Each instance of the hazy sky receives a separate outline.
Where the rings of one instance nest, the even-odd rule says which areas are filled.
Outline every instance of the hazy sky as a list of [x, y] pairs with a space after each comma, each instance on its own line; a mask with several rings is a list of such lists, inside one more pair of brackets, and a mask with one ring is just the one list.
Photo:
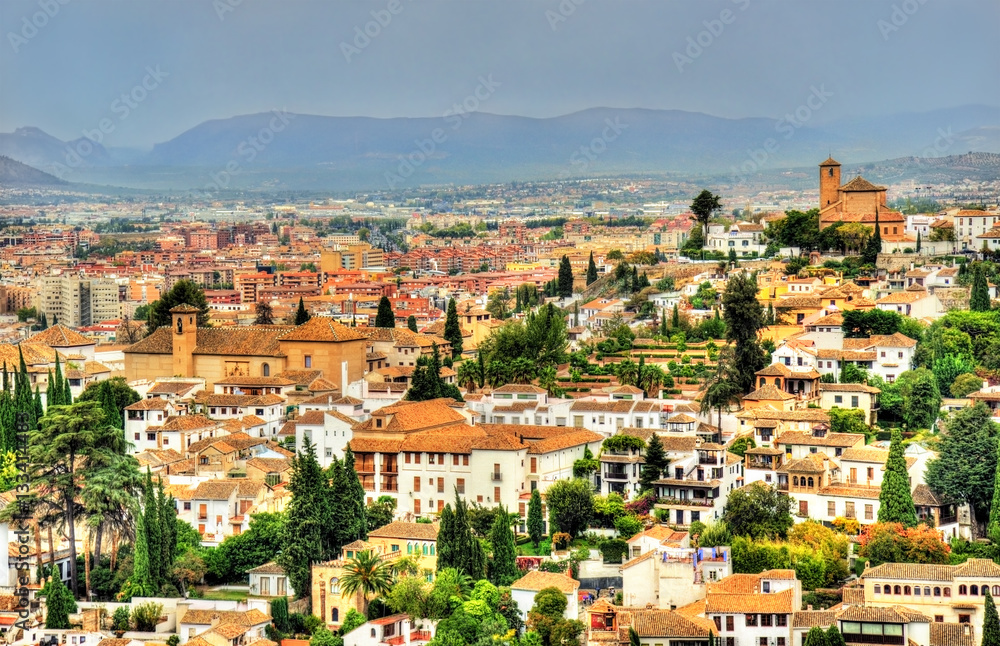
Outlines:
[[[0, 0], [0, 132], [31, 124], [66, 140], [106, 122], [106, 145], [148, 145], [171, 138], [205, 120], [283, 108], [297, 113], [377, 116], [438, 116], [474, 92], [483, 77], [495, 85], [480, 111], [546, 117], [598, 106], [681, 109], [734, 118], [753, 116], [777, 118], [805, 102], [815, 88], [832, 96], [815, 116], [816, 122], [850, 116], [927, 110], [965, 104], [1000, 105], [1000, 3], [996, 0], [723, 0], [717, 1], [531, 0]], [[377, 35], [356, 41], [357, 31]]]

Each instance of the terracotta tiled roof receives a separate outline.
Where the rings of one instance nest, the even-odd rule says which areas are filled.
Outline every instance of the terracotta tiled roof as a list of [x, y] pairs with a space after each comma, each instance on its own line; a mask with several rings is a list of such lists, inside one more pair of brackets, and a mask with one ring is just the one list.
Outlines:
[[959, 577], [985, 577], [996, 578], [1000, 577], [1000, 566], [989, 559], [970, 559], [963, 564], [957, 566], [952, 576]]
[[207, 500], [228, 500], [233, 493], [238, 489], [238, 483], [233, 480], [209, 480], [199, 484], [192, 495], [192, 499]]
[[759, 613], [776, 613], [791, 614], [793, 610], [794, 591], [789, 589], [778, 593], [740, 594], [733, 594], [709, 592], [706, 596], [706, 614]]
[[979, 641], [976, 637], [975, 630], [971, 623], [962, 624], [938, 622], [934, 622], [930, 624], [930, 646], [979, 646]]
[[163, 431], [184, 431], [215, 427], [218, 423], [201, 415], [181, 415], [168, 417], [164, 423], [159, 429]]
[[228, 640], [232, 640], [246, 633], [251, 628], [248, 626], [243, 626], [230, 623], [217, 625], [209, 631], [217, 634]]
[[590, 431], [589, 430], [570, 430], [564, 434], [533, 442], [528, 445], [528, 454], [541, 454], [560, 450], [585, 444], [601, 442], [604, 438], [603, 435]]
[[924, 289], [919, 291], [908, 291], [892, 293], [881, 298], [876, 301], [877, 304], [910, 304], [928, 296], [928, 292]]
[[95, 341], [87, 338], [71, 329], [61, 324], [56, 324], [43, 331], [36, 334], [29, 338], [29, 343], [43, 344], [53, 348], [57, 348], [87, 346], [95, 345]]
[[819, 490], [819, 495], [853, 498], [858, 498], [876, 500], [880, 499], [880, 486], [844, 485], [835, 484], [824, 487]]
[[215, 382], [216, 385], [229, 385], [261, 387], [259, 386], [281, 387], [290, 386], [296, 383], [289, 379], [277, 376], [265, 377], [239, 376], [231, 376]]
[[861, 578], [925, 581], [938, 581], [945, 582], [952, 581], [956, 567], [948, 565], [889, 563], [885, 563], [878, 566], [866, 569]]
[[629, 612], [632, 627], [640, 637], [646, 638], [669, 637], [707, 637], [713, 625], [709, 627], [710, 622], [701, 618], [685, 616], [676, 611], [636, 609]]
[[[466, 418], [450, 406], [451, 399], [436, 399], [419, 402], [408, 402], [404, 401], [373, 411], [372, 417], [356, 426], [355, 431], [377, 430], [406, 432], [419, 430], [433, 427], [465, 422]], [[377, 427], [378, 420], [383, 420], [384, 427]]]
[[296, 420], [296, 424], [307, 426], [321, 426], [324, 422], [324, 415], [325, 411], [317, 410], [312, 410], [303, 414]]
[[930, 488], [927, 484], [921, 483], [915, 487], [912, 495], [914, 503], [917, 505], [926, 506], [941, 506], [943, 502]]
[[345, 326], [328, 317], [314, 316], [305, 323], [298, 326], [293, 330], [285, 334], [280, 340], [284, 341], [340, 342], [358, 340], [366, 338], [358, 329]]
[[368, 533], [368, 538], [392, 538], [409, 539], [427, 541], [436, 541], [439, 527], [437, 524], [400, 521], [394, 521], [386, 525]]
[[545, 572], [538, 570], [528, 572], [528, 573], [510, 585], [514, 589], [535, 591], [536, 592], [548, 587], [555, 587], [566, 594], [574, 593], [580, 587], [580, 582], [564, 574]]
[[166, 400], [158, 397], [154, 397], [141, 400], [125, 407], [125, 410], [139, 410], [143, 411], [154, 410], [166, 410], [170, 403]]
[[884, 464], [888, 458], [889, 452], [887, 449], [883, 449], [871, 446], [854, 446], [844, 450], [841, 456], [842, 460], [861, 462], [867, 462], [879, 464]]
[[888, 190], [883, 186], [875, 185], [858, 175], [854, 179], [840, 187], [838, 190], [843, 191], [861, 191], [865, 192], [878, 191], [883, 191]]
[[850, 606], [836, 614], [839, 621], [862, 621], [884, 623], [897, 623], [901, 624], [915, 622], [930, 623], [933, 619], [911, 609], [900, 606], [895, 606], [887, 608], [882, 608], [871, 606]]
[[757, 401], [781, 401], [790, 399], [794, 399], [794, 396], [779, 389], [772, 384], [767, 384], [744, 396], [744, 400]]
[[840, 384], [834, 384], [820, 383], [819, 386], [820, 391], [837, 392], [863, 392], [873, 394], [877, 394], [881, 392], [878, 388], [869, 386], [866, 384], [854, 384], [850, 383]]
[[257, 457], [247, 461], [247, 466], [256, 468], [266, 472], [277, 472], [279, 473], [290, 470], [291, 466], [289, 460], [285, 458], [265, 458]]
[[492, 391], [495, 393], [529, 393], [542, 394], [546, 393], [546, 390], [537, 386], [526, 384], [508, 384]]
[[776, 439], [775, 444], [788, 445], [822, 446], [841, 447], [849, 447], [864, 443], [864, 436], [861, 434], [847, 433], [828, 433], [822, 437], [815, 437], [810, 433], [799, 431], [786, 431]]
[[792, 624], [793, 628], [803, 628], [820, 627], [825, 629], [832, 625], [836, 622], [836, 612], [827, 610], [808, 610], [804, 611], [798, 611], [793, 614]]
[[244, 611], [227, 611], [204, 609], [190, 609], [183, 615], [182, 624], [210, 625], [217, 619], [220, 624], [235, 624], [245, 626], [255, 626], [269, 622], [271, 617], [256, 609]]
[[316, 379], [321, 378], [323, 374], [322, 370], [308, 369], [302, 370], [284, 370], [274, 376], [290, 380], [297, 385], [302, 386], [307, 386]]

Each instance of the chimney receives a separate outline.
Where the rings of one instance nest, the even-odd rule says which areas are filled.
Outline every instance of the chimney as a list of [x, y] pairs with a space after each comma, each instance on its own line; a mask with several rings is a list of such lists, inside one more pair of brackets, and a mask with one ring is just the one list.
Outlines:
[[810, 604], [806, 606], [808, 611], [813, 611], [813, 605]]

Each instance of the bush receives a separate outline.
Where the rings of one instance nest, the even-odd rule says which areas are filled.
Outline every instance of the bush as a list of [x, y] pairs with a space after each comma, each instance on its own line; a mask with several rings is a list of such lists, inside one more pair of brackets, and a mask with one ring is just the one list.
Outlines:
[[599, 549], [602, 555], [604, 562], [609, 563], [620, 563], [622, 559], [628, 552], [628, 543], [624, 540], [618, 538], [604, 541], [600, 544]]
[[630, 538], [642, 531], [643, 527], [642, 521], [634, 515], [629, 514], [620, 516], [614, 521], [615, 528], [621, 538], [626, 539]]
[[128, 631], [130, 626], [130, 616], [129, 607], [125, 605], [117, 607], [112, 617], [112, 631]]
[[550, 560], [544, 560], [539, 565], [539, 570], [544, 572], [557, 573], [566, 573], [569, 569], [570, 565], [569, 560], [560, 560], [556, 561]]
[[556, 550], [563, 550], [567, 549], [572, 539], [570, 534], [563, 532], [558, 532], [552, 535], [552, 542]]
[[131, 621], [136, 631], [141, 632], [153, 632], [162, 615], [163, 605], [152, 602], [137, 605], [133, 610], [131, 616]]
[[[695, 521], [690, 524], [689, 530], [689, 535], [692, 537], [697, 536], [703, 533], [706, 528], [706, 525], [700, 521]], [[668, 511], [666, 510], [656, 510], [659, 511]]]

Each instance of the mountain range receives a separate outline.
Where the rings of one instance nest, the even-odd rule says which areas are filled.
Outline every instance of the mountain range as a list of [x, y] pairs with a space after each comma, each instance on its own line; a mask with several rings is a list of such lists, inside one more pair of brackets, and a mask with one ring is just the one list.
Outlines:
[[0, 154], [72, 181], [142, 188], [178, 190], [276, 189], [377, 190], [419, 185], [480, 183], [635, 174], [723, 175], [732, 178], [765, 170], [812, 166], [831, 154], [845, 165], [904, 157], [939, 157], [975, 151], [1000, 154], [1000, 108], [971, 105], [928, 112], [845, 119], [816, 125], [796, 117], [778, 120], [759, 118], [730, 119], [674, 110], [596, 108], [558, 117], [541, 119], [476, 112], [431, 118], [401, 118], [333, 117], [273, 112], [206, 121], [146, 151], [107, 147], [82, 138], [65, 142], [31, 126], [0, 134]]

